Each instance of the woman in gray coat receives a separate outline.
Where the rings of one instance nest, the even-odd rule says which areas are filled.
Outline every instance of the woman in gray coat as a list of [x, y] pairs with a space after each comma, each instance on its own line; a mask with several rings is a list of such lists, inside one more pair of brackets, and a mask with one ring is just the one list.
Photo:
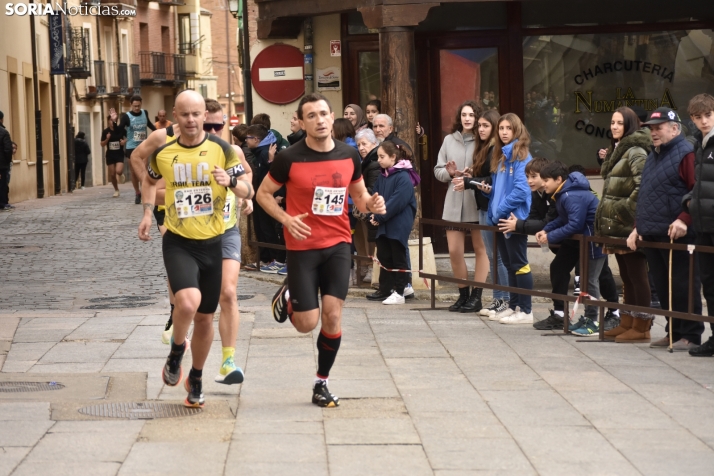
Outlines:
[[[437, 164], [434, 169], [435, 177], [441, 182], [450, 183], [454, 177], [461, 176], [472, 167], [475, 144], [474, 128], [483, 109], [473, 101], [466, 101], [458, 108], [451, 135], [446, 136], [439, 153]], [[449, 187], [446, 193], [442, 220], [464, 223], [478, 223], [479, 216], [473, 189], [458, 193]], [[468, 273], [464, 253], [466, 234], [469, 230], [455, 226], [446, 228], [446, 233], [452, 270], [455, 278], [468, 279]], [[479, 312], [482, 308], [481, 297], [483, 288], [475, 288], [470, 292], [469, 286], [459, 287], [459, 299], [448, 309], [453, 312]], [[482, 236], [478, 230], [470, 234], [475, 256], [475, 280], [482, 282], [486, 280], [489, 269], [489, 262]]]

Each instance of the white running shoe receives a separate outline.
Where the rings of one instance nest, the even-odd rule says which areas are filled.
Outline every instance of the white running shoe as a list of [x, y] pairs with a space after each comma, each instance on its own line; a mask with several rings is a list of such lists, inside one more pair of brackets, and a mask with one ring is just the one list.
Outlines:
[[166, 345], [170, 344], [171, 338], [172, 340], [173, 330], [173, 325], [171, 325], [168, 330], [163, 331], [162, 334], [162, 343]]
[[404, 293], [403, 295], [405, 299], [411, 299], [415, 297], [414, 289], [413, 288], [411, 284], [407, 284], [405, 288]]
[[363, 282], [367, 283], [371, 283], [372, 281], [372, 269], [371, 265], [368, 269], [366, 274], [364, 278], [363, 277]]
[[120, 196], [120, 192], [118, 190], [113, 193], [113, 198], [121, 197]]
[[519, 312], [511, 314], [512, 315], [504, 317], [498, 321], [502, 324], [510, 325], [515, 324], [528, 324], [533, 325], [533, 316], [532, 312], [527, 314], [519, 311]]
[[478, 313], [482, 316], [488, 317], [492, 317], [508, 308], [509, 304], [506, 300], [496, 299], [486, 308], [483, 309]]
[[510, 316], [516, 313], [515, 312], [515, 311], [507, 307], [506, 309], [491, 316], [489, 316], [489, 320], [492, 321], [500, 321], [502, 318]]
[[126, 176], [123, 174], [118, 174], [119, 183], [124, 184], [126, 180]]
[[393, 292], [388, 298], [381, 302], [386, 305], [390, 305], [405, 304], [405, 297], [399, 294], [395, 291], [393, 291]]

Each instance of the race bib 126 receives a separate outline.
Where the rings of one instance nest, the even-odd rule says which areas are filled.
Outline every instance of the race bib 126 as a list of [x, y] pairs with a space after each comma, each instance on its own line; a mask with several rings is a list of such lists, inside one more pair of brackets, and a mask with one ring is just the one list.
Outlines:
[[174, 203], [177, 212], [177, 216], [181, 219], [205, 215], [209, 215], [213, 213], [213, 207], [212, 190], [209, 185], [204, 187], [183, 188], [174, 191]]

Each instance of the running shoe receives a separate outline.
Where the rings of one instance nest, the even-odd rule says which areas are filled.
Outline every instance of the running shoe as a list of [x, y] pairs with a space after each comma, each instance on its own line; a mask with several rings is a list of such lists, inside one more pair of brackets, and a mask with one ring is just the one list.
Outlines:
[[135, 197], [135, 204], [141, 204], [141, 195], [139, 192]]
[[162, 333], [162, 337], [161, 339], [163, 344], [168, 345], [169, 345], [171, 340], [172, 340], [173, 330], [173, 326], [171, 320], [169, 320], [166, 325], [165, 329]]
[[248, 263], [242, 267], [242, 270], [245, 271], [258, 271], [260, 268], [259, 264], [255, 263]]
[[322, 381], [314, 384], [313, 392], [312, 403], [324, 408], [336, 407], [339, 406], [339, 398], [329, 392], [326, 382]]
[[568, 331], [573, 332], [581, 327], [586, 324], [586, 320], [585, 316], [580, 316], [579, 320], [575, 323], [570, 323], [569, 326]]
[[277, 291], [273, 297], [271, 304], [273, 316], [277, 322], [282, 323], [286, 321], [292, 314], [292, 306], [289, 300], [289, 292], [286, 278], [284, 282]]
[[162, 378], [165, 384], [169, 386], [175, 386], [179, 384], [182, 378], [182, 372], [181, 363], [186, 350], [186, 344], [184, 350], [177, 354], [171, 351], [167, 359], [162, 374]]
[[574, 296], [579, 296], [581, 291], [580, 290], [580, 278], [579, 276], [575, 276], [574, 279]]
[[244, 376], [242, 369], [235, 366], [234, 359], [231, 355], [223, 362], [218, 376], [214, 380], [215, 382], [227, 385], [239, 384], [243, 382]]
[[499, 299], [494, 299], [491, 304], [487, 307], [482, 309], [479, 313], [482, 316], [489, 317], [489, 318], [494, 316], [498, 313], [504, 311], [508, 308], [508, 304], [506, 301]]
[[562, 330], [564, 323], [564, 318], [556, 314], [554, 310], [550, 310], [550, 314], [547, 318], [537, 322], [533, 324], [533, 327], [538, 330]]
[[502, 318], [510, 316], [514, 314], [516, 312], [508, 307], [507, 306], [504, 310], [494, 314], [494, 315], [489, 316], [489, 320], [494, 321], [500, 321]]
[[382, 302], [382, 304], [389, 305], [396, 305], [403, 304], [405, 303], [405, 299], [403, 295], [401, 295], [395, 291], [393, 291], [391, 295], [386, 299]]
[[593, 337], [599, 333], [599, 327], [598, 323], [589, 318], [586, 318], [584, 324], [580, 327], [572, 331], [575, 334], [586, 337]]
[[274, 260], [266, 265], [265, 265], [260, 268], [260, 271], [265, 273], [272, 274], [277, 274], [279, 271], [284, 265], [283, 263], [280, 263], [275, 260]]
[[184, 407], [195, 408], [203, 408], [205, 401], [204, 396], [202, 392], [202, 379], [193, 379], [189, 377], [185, 381], [185, 388], [188, 393], [186, 400], [184, 402]]
[[363, 282], [367, 283], [371, 283], [372, 281], [372, 274], [373, 268], [370, 266], [367, 271], [364, 278], [363, 277]]
[[404, 293], [403, 295], [405, 299], [411, 299], [415, 298], [415, 293], [413, 288], [411, 284], [407, 284], [405, 288]]
[[619, 326], [620, 322], [620, 316], [615, 314], [611, 311], [608, 311], [604, 317], [604, 326], [606, 331], [611, 330]]
[[124, 174], [120, 174], [118, 175], [119, 181], [119, 183], [124, 184], [126, 180], [126, 176]]
[[116, 198], [120, 197], [120, 192], [118, 190], [113, 193], [113, 198]]
[[526, 313], [520, 311], [507, 316], [502, 318], [499, 322], [506, 325], [525, 324], [533, 324], [533, 316], [532, 312], [526, 314]]
[[284, 265], [283, 267], [279, 269], [277, 273], [278, 275], [287, 276], [288, 272], [288, 270], [287, 265]]

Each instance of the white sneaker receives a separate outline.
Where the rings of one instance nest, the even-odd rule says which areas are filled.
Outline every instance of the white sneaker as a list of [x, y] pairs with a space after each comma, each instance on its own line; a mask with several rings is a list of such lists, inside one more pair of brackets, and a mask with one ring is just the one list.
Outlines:
[[407, 284], [404, 290], [404, 291], [403, 295], [405, 299], [411, 299], [415, 297], [414, 289], [413, 288], [411, 284]]
[[381, 302], [386, 305], [405, 304], [405, 297], [399, 294], [395, 291], [393, 291], [393, 292], [388, 298]]
[[123, 174], [118, 175], [118, 179], [121, 184], [124, 184], [126, 180], [126, 176]]
[[173, 324], [169, 329], [162, 332], [162, 343], [166, 345], [170, 344], [171, 339], [173, 334]]
[[506, 325], [515, 324], [533, 324], [533, 316], [532, 312], [527, 314], [519, 311], [519, 312], [510, 315], [502, 318], [499, 322], [502, 324], [508, 324]]
[[364, 278], [363, 277], [363, 282], [367, 283], [371, 283], [372, 281], [372, 271], [373, 271], [372, 267], [369, 267], [367, 272]]
[[491, 316], [489, 316], [489, 320], [492, 321], [500, 321], [502, 318], [510, 316], [516, 313], [515, 312], [515, 311], [509, 308], [506, 308], [506, 309]]
[[121, 197], [120, 196], [120, 192], [118, 190], [113, 193], [113, 198]]

